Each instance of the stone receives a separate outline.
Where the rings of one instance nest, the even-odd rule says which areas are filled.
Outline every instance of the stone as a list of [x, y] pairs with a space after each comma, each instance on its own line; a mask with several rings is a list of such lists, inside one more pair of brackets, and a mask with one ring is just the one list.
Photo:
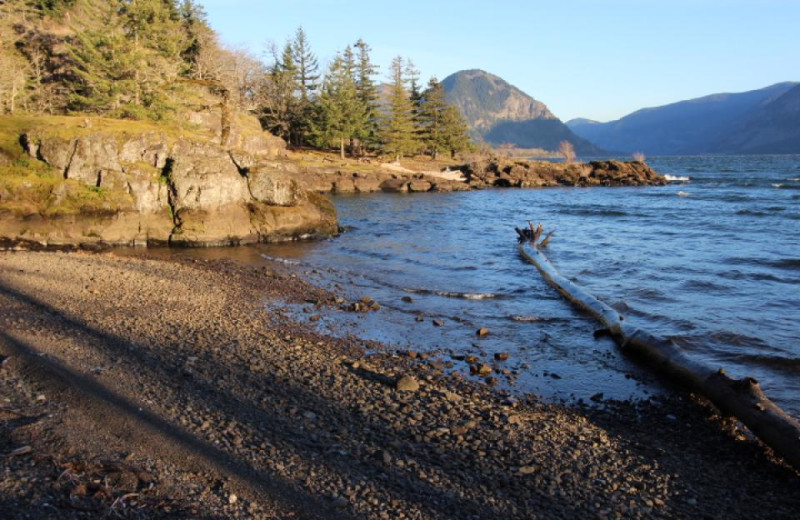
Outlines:
[[420, 386], [418, 381], [412, 376], [404, 375], [397, 380], [395, 387], [397, 391], [408, 392], [414, 392], [419, 390]]
[[510, 355], [508, 352], [498, 352], [494, 354], [494, 359], [498, 361], [505, 361], [509, 359]]
[[534, 473], [539, 470], [538, 466], [524, 465], [526, 466], [521, 466], [518, 471], [521, 474], [525, 475], [529, 475]]
[[247, 178], [247, 184], [253, 198], [266, 204], [278, 206], [296, 206], [302, 198], [302, 191], [296, 181], [285, 173], [276, 169], [265, 166], [258, 166], [250, 169]]
[[381, 191], [389, 193], [404, 193], [408, 192], [408, 181], [405, 179], [387, 179], [380, 184]]
[[433, 319], [432, 322], [434, 326], [440, 327], [444, 326], [445, 322], [443, 320], [439, 319]]
[[480, 337], [484, 337], [488, 335], [490, 331], [489, 330], [488, 328], [481, 328], [476, 331], [476, 335]]

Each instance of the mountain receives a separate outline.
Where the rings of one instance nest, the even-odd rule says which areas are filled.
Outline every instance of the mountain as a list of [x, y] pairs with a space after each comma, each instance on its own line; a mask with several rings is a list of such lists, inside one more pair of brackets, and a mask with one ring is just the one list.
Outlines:
[[797, 85], [776, 99], [769, 102], [741, 123], [734, 127], [732, 131], [714, 143], [717, 151], [724, 153], [731, 150], [736, 153], [755, 154], [795, 154], [800, 153], [800, 85]]
[[548, 109], [546, 105], [505, 81], [501, 78], [481, 70], [458, 71], [441, 81], [449, 103], [459, 108], [469, 127], [473, 138], [493, 144], [511, 143], [524, 148], [540, 148], [548, 150], [557, 150], [560, 142], [565, 140], [572, 143], [578, 155], [594, 155], [604, 153], [598, 147], [576, 135]]
[[658, 107], [642, 109], [615, 121], [600, 123], [585, 119], [575, 119], [566, 123], [574, 133], [604, 148], [629, 152], [642, 152], [648, 155], [692, 155], [708, 153], [736, 154], [743, 153], [800, 153], [800, 119], [798, 115], [797, 100], [800, 94], [791, 94], [800, 84], [787, 82], [748, 92], [716, 94]]

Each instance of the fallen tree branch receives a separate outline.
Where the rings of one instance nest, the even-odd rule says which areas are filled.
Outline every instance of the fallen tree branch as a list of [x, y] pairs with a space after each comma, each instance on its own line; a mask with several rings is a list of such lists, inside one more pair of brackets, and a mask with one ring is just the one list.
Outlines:
[[544, 243], [538, 245], [528, 240], [520, 240], [520, 254], [535, 266], [549, 284], [557, 289], [568, 301], [592, 315], [606, 327], [624, 352], [634, 354], [648, 363], [653, 370], [707, 398], [722, 412], [736, 417], [789, 464], [800, 472], [800, 422], [791, 417], [767, 397], [756, 380], [750, 377], [734, 380], [721, 369], [712, 368], [691, 358], [671, 340], [657, 337], [625, 323], [624, 318], [618, 312], [560, 274], [539, 249]]

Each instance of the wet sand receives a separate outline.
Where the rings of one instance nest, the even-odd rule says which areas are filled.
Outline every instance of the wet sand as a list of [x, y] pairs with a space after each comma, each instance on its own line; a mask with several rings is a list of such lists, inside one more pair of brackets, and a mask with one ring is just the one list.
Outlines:
[[[800, 476], [777, 460], [733, 421], [719, 417], [708, 405], [677, 394], [640, 403], [607, 402], [601, 407], [565, 407], [509, 396], [478, 381], [443, 373], [441, 358], [392, 349], [356, 338], [326, 338], [281, 306], [286, 302], [338, 307], [335, 295], [314, 287], [287, 266], [254, 267], [223, 260], [162, 260], [120, 257], [113, 254], [2, 252], [0, 256], [0, 507], [3, 518], [95, 518], [107, 515], [129, 518], [456, 518], [795, 518], [800, 508]], [[397, 389], [403, 375], [411, 390]]]

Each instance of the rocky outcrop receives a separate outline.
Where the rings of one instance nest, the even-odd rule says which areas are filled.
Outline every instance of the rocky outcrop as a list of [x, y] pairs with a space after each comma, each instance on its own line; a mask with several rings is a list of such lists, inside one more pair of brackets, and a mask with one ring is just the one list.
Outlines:
[[517, 160], [493, 158], [462, 166], [458, 169], [441, 172], [400, 172], [398, 168], [378, 168], [368, 173], [357, 172], [349, 173], [341, 169], [308, 167], [300, 168], [288, 163], [278, 166], [281, 170], [294, 172], [302, 187], [310, 191], [342, 194], [379, 192], [394, 193], [410, 193], [434, 191], [459, 191], [490, 188], [529, 188], [559, 186], [628, 186], [663, 185], [667, 183], [666, 179], [643, 162], [600, 161], [566, 164], [557, 162]]
[[518, 187], [525, 188], [534, 187], [567, 186], [585, 187], [592, 186], [627, 186], [666, 185], [666, 179], [643, 162], [597, 161], [567, 164], [542, 161], [515, 161], [499, 159], [490, 160], [474, 163], [464, 168], [470, 186], [477, 188], [488, 187]]
[[200, 137], [152, 132], [85, 132], [68, 138], [44, 128], [25, 132], [20, 141], [28, 155], [57, 169], [64, 177], [50, 193], [48, 203], [56, 203], [80, 186], [89, 187], [101, 195], [114, 194], [114, 203], [69, 214], [50, 214], [46, 211], [3, 218], [2, 235], [8, 240], [18, 239], [51, 246], [80, 244], [216, 246], [289, 239], [308, 236], [335, 234], [338, 230], [335, 211], [330, 202], [316, 194], [307, 194], [282, 164], [283, 145], [256, 129], [232, 132], [231, 140], [243, 148], [226, 148]]

